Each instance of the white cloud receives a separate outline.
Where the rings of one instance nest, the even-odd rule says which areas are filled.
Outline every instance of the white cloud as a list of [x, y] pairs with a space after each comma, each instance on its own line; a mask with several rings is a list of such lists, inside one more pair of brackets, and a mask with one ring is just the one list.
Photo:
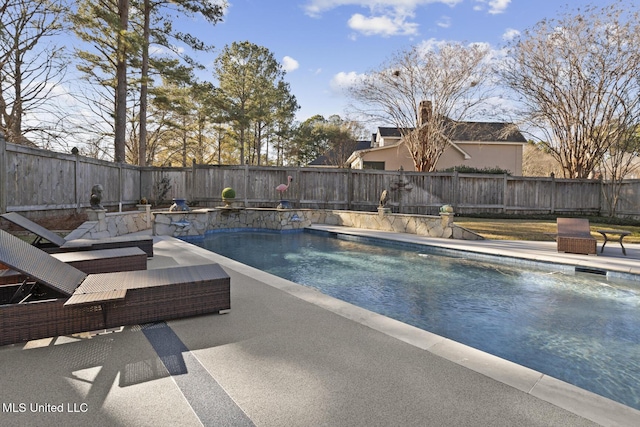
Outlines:
[[340, 72], [335, 75], [330, 82], [330, 86], [333, 92], [342, 92], [349, 87], [352, 86], [362, 78], [362, 75], [352, 71], [347, 73], [345, 72]]
[[477, 3], [481, 4], [474, 6], [474, 10], [479, 11], [484, 10], [487, 4], [489, 8], [488, 13], [493, 14], [499, 14], [504, 13], [507, 8], [511, 2], [511, 0], [476, 0]]
[[289, 56], [285, 56], [282, 61], [283, 68], [287, 73], [295, 70], [299, 68], [299, 65], [298, 61]]
[[510, 28], [509, 28], [503, 33], [502, 38], [503, 40], [508, 41], [512, 40], [516, 38], [520, 35], [520, 31]]
[[418, 35], [418, 23], [410, 21], [415, 17], [415, 11], [418, 7], [430, 4], [437, 3], [454, 6], [464, 0], [308, 0], [304, 7], [307, 14], [314, 17], [318, 17], [324, 12], [344, 6], [358, 6], [369, 10], [369, 14], [356, 13], [352, 15], [348, 22], [350, 28], [366, 36], [379, 35], [386, 37], [394, 35]]
[[417, 34], [417, 30], [418, 24], [407, 22], [404, 17], [391, 17], [387, 16], [367, 17], [360, 14], [355, 14], [348, 20], [348, 26], [352, 29], [361, 33], [367, 36], [374, 35], [380, 35], [386, 37], [397, 35], [413, 35]]
[[488, 2], [490, 7], [489, 13], [492, 14], [499, 14], [504, 12], [507, 8], [511, 1], [512, 0], [492, 0]]
[[451, 25], [451, 18], [447, 16], [443, 16], [437, 21], [437, 25], [442, 28], [449, 28]]
[[372, 10], [388, 8], [407, 11], [414, 10], [419, 6], [436, 3], [441, 3], [446, 5], [453, 6], [464, 0], [309, 0], [304, 7], [305, 11], [312, 16], [318, 16], [327, 11], [343, 6], [358, 6]]

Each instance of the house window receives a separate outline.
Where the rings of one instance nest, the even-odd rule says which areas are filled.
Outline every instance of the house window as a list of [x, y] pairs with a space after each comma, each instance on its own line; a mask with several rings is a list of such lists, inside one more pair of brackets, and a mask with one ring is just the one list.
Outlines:
[[363, 169], [385, 170], [385, 162], [373, 161], [367, 161], [363, 162]]

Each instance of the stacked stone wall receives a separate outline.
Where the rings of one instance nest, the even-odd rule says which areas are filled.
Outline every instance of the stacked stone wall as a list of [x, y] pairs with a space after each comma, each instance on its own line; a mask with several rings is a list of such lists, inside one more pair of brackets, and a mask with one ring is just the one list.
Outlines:
[[436, 216], [395, 214], [384, 212], [375, 213], [354, 211], [334, 210], [227, 208], [200, 209], [183, 212], [157, 211], [152, 213], [148, 207], [137, 212], [107, 213], [103, 211], [88, 211], [90, 219], [69, 235], [68, 239], [88, 238], [93, 239], [117, 236], [151, 230], [154, 235], [167, 235], [175, 237], [187, 237], [204, 236], [208, 231], [226, 229], [265, 229], [282, 231], [302, 229], [314, 224], [334, 225], [375, 230], [414, 234], [422, 236], [466, 240], [478, 240], [482, 237], [455, 224], [453, 213], [442, 213]]

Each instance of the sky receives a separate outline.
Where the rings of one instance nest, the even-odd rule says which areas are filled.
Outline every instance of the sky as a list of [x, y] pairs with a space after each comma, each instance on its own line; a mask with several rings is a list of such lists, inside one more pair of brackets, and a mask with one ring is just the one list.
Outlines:
[[326, 117], [337, 114], [344, 118], [348, 116], [348, 99], [343, 88], [355, 76], [375, 69], [395, 53], [426, 41], [454, 41], [466, 43], [487, 43], [494, 49], [500, 49], [510, 37], [532, 27], [541, 19], [557, 17], [567, 6], [571, 10], [589, 4], [604, 5], [610, 2], [602, 0], [589, 1], [577, 0], [566, 2], [555, 0], [228, 0], [228, 7], [222, 22], [213, 26], [197, 18], [181, 20], [178, 27], [187, 30], [204, 41], [215, 46], [215, 51], [200, 59], [208, 68], [200, 75], [202, 79], [213, 80], [211, 66], [215, 58], [225, 46], [234, 42], [247, 41], [269, 49], [287, 72], [285, 77], [301, 108], [296, 117], [300, 122], [318, 113]]
[[235, 42], [247, 41], [268, 48], [287, 73], [285, 77], [300, 106], [296, 119], [302, 121], [318, 113], [326, 117], [337, 114], [344, 118], [348, 116], [349, 99], [345, 94], [344, 87], [358, 75], [375, 69], [395, 53], [424, 42], [451, 41], [466, 43], [486, 43], [498, 51], [512, 37], [533, 26], [542, 19], [558, 17], [565, 9], [573, 10], [588, 5], [604, 6], [614, 0], [460, 0], [227, 0], [228, 5], [222, 22], [212, 26], [201, 17], [181, 18], [175, 25], [177, 29], [188, 32], [216, 48], [213, 52], [196, 56], [207, 68], [197, 75], [202, 80], [215, 81], [212, 71], [212, 63], [225, 46]]

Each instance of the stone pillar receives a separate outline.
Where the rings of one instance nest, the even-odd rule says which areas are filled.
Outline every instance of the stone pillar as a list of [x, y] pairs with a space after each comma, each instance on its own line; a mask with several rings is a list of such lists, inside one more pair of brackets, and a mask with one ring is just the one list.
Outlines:
[[106, 213], [107, 211], [103, 209], [87, 209], [87, 212], [88, 220], [91, 221], [106, 222]]
[[380, 217], [391, 214], [391, 208], [383, 207], [379, 206], [381, 207], [378, 207], [378, 213]]
[[454, 213], [442, 212], [440, 213], [441, 219], [441, 223], [443, 227], [444, 228], [448, 227], [450, 228], [452, 226], [454, 218]]
[[145, 212], [144, 216], [147, 228], [151, 228], [152, 223], [151, 218], [151, 214], [150, 210], [151, 206], [150, 204], [140, 204], [136, 205], [136, 206], [139, 212]]
[[454, 214], [451, 212], [440, 212], [441, 220], [441, 224], [443, 231], [443, 236], [441, 237], [448, 238], [453, 238], [453, 224]]

